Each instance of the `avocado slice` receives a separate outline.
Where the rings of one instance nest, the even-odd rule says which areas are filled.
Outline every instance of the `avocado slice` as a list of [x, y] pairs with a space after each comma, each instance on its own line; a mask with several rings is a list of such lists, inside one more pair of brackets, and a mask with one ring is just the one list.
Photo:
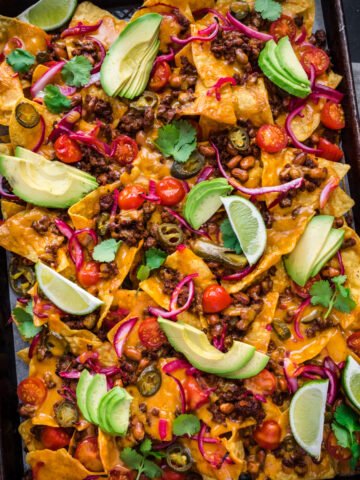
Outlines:
[[106, 417], [107, 423], [110, 427], [113, 434], [117, 436], [121, 436], [125, 435], [128, 429], [129, 424], [130, 412], [130, 408], [131, 402], [133, 398], [126, 390], [116, 386], [117, 393], [110, 399], [106, 405]]
[[85, 419], [89, 422], [91, 421], [88, 410], [86, 406], [86, 401], [87, 391], [89, 386], [92, 381], [93, 377], [89, 372], [89, 371], [85, 369], [81, 373], [77, 386], [76, 390], [77, 404], [80, 411]]
[[77, 202], [84, 196], [98, 187], [95, 178], [89, 179], [78, 175], [76, 169], [60, 162], [55, 161], [51, 161], [39, 156], [42, 159], [29, 159], [20, 158], [4, 155], [0, 155], [0, 174], [6, 177], [12, 188], [15, 195], [28, 202], [35, 205], [51, 208], [67, 208]]
[[258, 61], [260, 67], [264, 74], [275, 84], [292, 95], [302, 98], [307, 97], [311, 92], [310, 86], [296, 81], [291, 77], [287, 75], [286, 71], [281, 66], [277, 58], [276, 51], [276, 43], [272, 40], [267, 42], [265, 47], [261, 52]]
[[195, 203], [197, 198], [205, 191], [212, 188], [223, 187], [224, 191], [229, 185], [226, 179], [222, 178], [215, 178], [217, 179], [207, 180], [193, 186], [187, 196], [186, 201], [184, 208], [184, 214], [185, 218], [188, 218], [189, 208]]
[[277, 45], [275, 53], [278, 60], [283, 70], [292, 78], [299, 83], [305, 86], [310, 86], [310, 82], [306, 73], [300, 62], [297, 57], [291, 44], [288, 37], [282, 37], [279, 41]]
[[105, 432], [111, 435], [115, 435], [116, 433], [112, 428], [108, 421], [107, 422], [107, 417], [108, 407], [111, 401], [115, 398], [117, 401], [125, 399], [125, 394], [123, 389], [119, 387], [115, 387], [106, 393], [102, 398], [100, 402], [98, 410], [99, 420], [99, 427]]
[[344, 240], [345, 232], [343, 229], [332, 229], [320, 254], [320, 256], [317, 261], [313, 268], [311, 273], [311, 277], [315, 276], [332, 257], [334, 256], [341, 246]]
[[99, 415], [98, 411], [100, 403], [102, 398], [107, 392], [107, 385], [106, 376], [102, 374], [96, 374], [93, 378], [87, 390], [86, 399], [86, 406], [91, 422], [97, 425], [99, 424]]
[[[135, 81], [133, 74], [138, 71], [144, 74], [142, 85], [143, 83], [147, 84], [149, 79], [151, 70], [142, 62], [146, 58], [149, 50], [153, 46], [154, 39], [158, 39], [160, 24], [163, 18], [160, 14], [154, 13], [148, 13], [130, 22], [120, 34], [116, 41], [112, 44], [106, 56], [101, 68], [100, 78], [103, 89], [110, 96], [115, 96], [124, 90], [121, 96], [127, 97], [125, 91], [130, 87], [129, 80]], [[132, 90], [133, 97], [142, 94], [140, 89], [134, 92]], [[156, 43], [157, 47], [155, 55], [160, 44]], [[148, 61], [151, 61], [152, 56]]]
[[250, 361], [256, 349], [252, 346], [235, 340], [230, 350], [226, 353], [221, 352], [211, 345], [204, 332], [199, 330], [195, 332], [186, 324], [182, 324], [179, 322], [172, 322], [159, 317], [158, 320], [160, 326], [165, 333], [170, 343], [175, 349], [183, 354], [193, 366], [205, 372], [220, 375], [227, 374], [236, 371], [244, 366]]
[[244, 379], [252, 377], [256, 375], [262, 371], [266, 366], [270, 358], [266, 355], [260, 352], [256, 351], [251, 360], [243, 367], [236, 371], [229, 374], [224, 374], [223, 377], [231, 379]]
[[293, 251], [284, 260], [285, 267], [289, 276], [300, 286], [304, 286], [311, 275], [325, 245], [333, 225], [334, 217], [327, 215], [319, 215], [312, 218], [312, 219], [308, 224], [304, 232]]

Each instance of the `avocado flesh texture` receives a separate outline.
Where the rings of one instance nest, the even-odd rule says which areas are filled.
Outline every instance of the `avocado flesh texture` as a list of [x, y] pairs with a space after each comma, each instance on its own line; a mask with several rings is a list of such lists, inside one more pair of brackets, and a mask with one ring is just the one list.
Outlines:
[[246, 365], [251, 359], [255, 352], [255, 348], [244, 343], [235, 341], [231, 349], [226, 353], [222, 353], [210, 344], [205, 334], [199, 330], [200, 333], [196, 333], [183, 324], [174, 323], [159, 317], [158, 322], [165, 333], [170, 343], [175, 349], [183, 354], [193, 366], [205, 372], [219, 375], [231, 373]]
[[334, 256], [341, 246], [344, 239], [345, 231], [341, 229], [332, 229], [323, 248], [321, 252], [320, 257], [315, 264], [311, 273], [311, 277], [316, 276], [326, 263]]
[[288, 37], [284, 37], [279, 40], [275, 51], [277, 59], [280, 65], [285, 72], [292, 78], [296, 81], [306, 86], [310, 86], [310, 82], [306, 73], [300, 62], [297, 57], [291, 44]]
[[282, 89], [291, 94], [298, 97], [303, 98], [307, 97], [311, 92], [311, 88], [300, 83], [289, 76], [288, 76], [284, 69], [282, 69], [276, 55], [276, 44], [273, 40], [269, 40], [260, 54], [258, 62], [261, 69], [266, 76], [274, 83]]
[[96, 374], [93, 378], [87, 390], [86, 401], [86, 406], [92, 423], [99, 425], [99, 420], [98, 409], [102, 398], [107, 392], [107, 384], [105, 375], [100, 374]]
[[109, 424], [107, 422], [106, 416], [107, 406], [110, 402], [112, 398], [116, 395], [115, 390], [116, 389], [113, 389], [109, 391], [101, 398], [98, 409], [99, 428], [105, 432], [111, 435], [115, 434], [114, 433], [111, 428]]
[[162, 16], [156, 13], [150, 13], [144, 15], [129, 23], [121, 33], [117, 39], [112, 45], [109, 50], [102, 65], [100, 74], [102, 87], [107, 94], [111, 96], [116, 96], [125, 88], [135, 71], [137, 71], [142, 60], [146, 55], [155, 38], [157, 39], [162, 18]]
[[268, 356], [260, 352], [256, 351], [254, 355], [250, 361], [243, 367], [236, 371], [229, 374], [224, 374], [223, 377], [231, 379], [244, 379], [252, 377], [256, 375], [262, 371], [266, 366], [269, 360]]
[[326, 215], [320, 215], [313, 218], [308, 224], [304, 232], [293, 251], [288, 257], [283, 260], [288, 274], [299, 286], [304, 286], [309, 278], [310, 278], [315, 264], [318, 260], [332, 228], [334, 217]]
[[14, 157], [4, 155], [0, 155], [0, 174], [6, 178], [11, 186], [15, 195], [24, 200], [32, 204], [49, 208], [64, 208], [69, 207], [80, 200], [84, 196], [98, 187], [96, 180], [93, 181], [73, 174], [73, 168], [57, 161], [51, 162], [43, 158], [39, 161], [34, 162], [33, 160]]
[[80, 376], [79, 381], [77, 385], [76, 392], [77, 404], [83, 416], [87, 421], [91, 422], [91, 421], [86, 404], [86, 397], [88, 388], [91, 383], [93, 378], [91, 374], [87, 370], [83, 370]]
[[188, 219], [189, 223], [193, 228], [198, 229], [212, 217], [219, 209], [222, 205], [221, 197], [225, 196], [232, 191], [232, 187], [220, 187], [216, 188], [213, 188], [206, 191], [193, 202], [189, 208]]
[[113, 396], [106, 406], [106, 415], [107, 423], [110, 427], [113, 434], [118, 436], [125, 435], [127, 431], [129, 424], [130, 410], [130, 406], [132, 398], [126, 391], [117, 387], [123, 391], [122, 397], [119, 393]]

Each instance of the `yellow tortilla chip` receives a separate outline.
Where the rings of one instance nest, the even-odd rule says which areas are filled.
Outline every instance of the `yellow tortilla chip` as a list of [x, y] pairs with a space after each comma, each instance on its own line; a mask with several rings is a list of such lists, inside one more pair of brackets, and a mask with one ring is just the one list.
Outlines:
[[[315, 464], [308, 455], [303, 457], [308, 467], [307, 472], [304, 476], [300, 476], [303, 480], [314, 480], [329, 479], [335, 477], [335, 472], [331, 462], [330, 455], [324, 451], [322, 458], [321, 463]], [[267, 479], [274, 480], [298, 480], [299, 477], [295, 471], [289, 470], [285, 472], [283, 468], [281, 458], [276, 458], [272, 453], [268, 453], [265, 460], [264, 472]]]
[[3, 199], [1, 201], [1, 210], [4, 221], [8, 219], [14, 215], [26, 209], [27, 208], [23, 205]]
[[321, 213], [328, 215], [332, 215], [336, 217], [341, 217], [354, 207], [355, 203], [353, 199], [341, 188], [337, 188], [331, 195], [325, 207]]
[[13, 37], [17, 37], [20, 38], [24, 45], [24, 49], [35, 55], [40, 51], [46, 50], [47, 46], [47, 34], [41, 29], [29, 23], [22, 22], [14, 18], [7, 17], [0, 15], [0, 52], [3, 52], [5, 44]]
[[235, 101], [235, 112], [238, 119], [249, 120], [256, 126], [260, 126], [264, 124], [273, 124], [273, 118], [268, 96], [268, 95], [263, 78], [259, 78], [255, 84], [248, 84], [241, 86], [234, 87], [233, 90]]
[[35, 436], [31, 431], [32, 427], [33, 429], [33, 424], [31, 419], [27, 419], [20, 424], [19, 427], [18, 431], [21, 436], [25, 446], [28, 452], [29, 451], [30, 452], [35, 450], [39, 450], [43, 448], [42, 443], [38, 440], [37, 440]]
[[100, 458], [102, 462], [105, 471], [108, 472], [113, 469], [116, 465], [122, 464], [119, 453], [120, 453], [117, 444], [116, 438], [103, 432], [100, 428], [98, 431], [98, 441]]
[[19, 98], [23, 98], [23, 91], [19, 77], [19, 76], [14, 77], [14, 70], [10, 67], [6, 61], [3, 61], [0, 65], [0, 124], [8, 126], [9, 125], [11, 116], [14, 108]]
[[287, 351], [290, 351], [290, 359], [296, 363], [303, 363], [319, 355], [322, 350], [326, 347], [328, 343], [331, 339], [337, 332], [337, 328], [331, 328], [322, 332], [314, 338], [305, 338], [304, 340], [300, 340], [294, 337], [294, 336], [288, 340], [283, 343]]
[[120, 176], [121, 183], [125, 185], [133, 183], [139, 183], [146, 187], [148, 187], [149, 179], [160, 180], [169, 175], [172, 162], [170, 159], [164, 159], [162, 155], [158, 151], [150, 149], [145, 146], [141, 148], [138, 155], [133, 163], [133, 167], [130, 173], [124, 172]]
[[105, 93], [103, 89], [93, 84], [90, 86], [81, 90], [81, 95], [83, 99], [83, 104], [87, 104], [85, 100], [87, 95], [100, 99], [107, 102], [111, 105], [113, 113], [113, 121], [108, 124], [115, 128], [116, 128], [121, 118], [126, 112], [128, 110], [128, 106], [117, 98], [110, 97]]
[[282, 3], [282, 13], [289, 16], [293, 17], [300, 14], [303, 18], [306, 29], [309, 36], [312, 32], [315, 18], [315, 0], [287, 0]]

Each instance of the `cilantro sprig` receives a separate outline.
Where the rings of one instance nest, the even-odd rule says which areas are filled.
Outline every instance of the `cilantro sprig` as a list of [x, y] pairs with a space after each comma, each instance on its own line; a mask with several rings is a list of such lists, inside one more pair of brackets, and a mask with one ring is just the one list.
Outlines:
[[274, 0], [255, 0], [255, 11], [261, 14], [261, 17], [266, 20], [274, 21], [281, 17], [282, 9], [281, 5], [276, 1]]
[[242, 253], [242, 249], [239, 242], [237, 237], [231, 225], [230, 220], [226, 218], [227, 219], [224, 219], [220, 226], [220, 228], [222, 235], [223, 245], [230, 250], [234, 250], [236, 254], [240, 254]]
[[103, 241], [95, 246], [93, 251], [92, 256], [95, 261], [102, 262], [110, 262], [114, 261], [118, 250], [122, 242], [114, 239], [109, 239]]
[[341, 447], [350, 449], [352, 456], [350, 460], [350, 466], [354, 471], [360, 458], [360, 446], [355, 433], [360, 431], [360, 423], [357, 415], [351, 408], [344, 404], [340, 404], [336, 409], [334, 414], [335, 420], [331, 426], [337, 440], [337, 442]]
[[44, 98], [44, 102], [49, 111], [53, 113], [60, 113], [71, 108], [71, 100], [62, 94], [58, 86], [54, 85], [47, 85], [44, 90], [45, 94]]
[[310, 290], [311, 298], [311, 305], [321, 305], [328, 309], [324, 317], [326, 319], [334, 307], [341, 312], [349, 313], [357, 306], [351, 295], [350, 289], [343, 286], [346, 281], [347, 277], [346, 275], [340, 275], [331, 279], [331, 283], [327, 280], [321, 280], [313, 284]]
[[15, 322], [21, 336], [28, 340], [32, 339], [35, 335], [41, 331], [41, 327], [36, 327], [33, 322], [33, 305], [31, 300], [25, 308], [19, 307], [15, 307], [12, 312], [12, 316]]
[[61, 71], [62, 77], [66, 84], [72, 86], [78, 87], [85, 86], [89, 82], [91, 69], [93, 68], [89, 60], [84, 56], [80, 55], [80, 56], [73, 57], [70, 61], [65, 64]]
[[23, 49], [19, 48], [12, 51], [6, 58], [7, 63], [12, 67], [15, 72], [26, 73], [31, 67], [35, 62], [35, 56]]
[[190, 123], [184, 120], [176, 120], [171, 123], [160, 128], [158, 132], [158, 137], [155, 143], [156, 146], [166, 158], [172, 156], [176, 161], [182, 163], [187, 161], [196, 147], [196, 131]]
[[172, 430], [173, 428], [173, 434], [178, 436], [187, 435], [192, 436], [200, 431], [200, 421], [195, 415], [191, 414], [181, 414], [174, 420]]
[[137, 279], [141, 281], [146, 280], [149, 276], [151, 271], [160, 267], [165, 261], [167, 254], [163, 250], [155, 248], [151, 248], [145, 252], [145, 264], [140, 266], [137, 272]]
[[158, 459], [162, 458], [164, 454], [152, 450], [152, 443], [150, 439], [145, 439], [141, 444], [138, 452], [134, 449], [127, 447], [121, 452], [120, 457], [123, 462], [130, 468], [138, 471], [137, 475], [136, 480], [139, 480], [143, 472], [148, 478], [151, 479], [162, 476], [162, 470], [157, 464], [147, 458], [152, 456], [153, 458]]

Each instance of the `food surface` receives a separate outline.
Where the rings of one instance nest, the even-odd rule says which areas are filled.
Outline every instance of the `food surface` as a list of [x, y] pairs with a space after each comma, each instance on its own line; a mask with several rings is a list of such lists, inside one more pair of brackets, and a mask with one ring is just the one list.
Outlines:
[[339, 137], [344, 126], [343, 94], [336, 89], [342, 78], [334, 69], [324, 31], [313, 32], [314, 0], [202, 0], [147, 0], [127, 22], [88, 2], [42, 0], [15, 19], [0, 16], [0, 142], [1, 206], [0, 245], [10, 252], [9, 281], [18, 299], [10, 317], [27, 346], [17, 353], [30, 370], [18, 386], [20, 425], [28, 469], [25, 480], [202, 480], [315, 480], [360, 473], [360, 239], [352, 227], [351, 208], [355, 204], [342, 187], [349, 167], [344, 161]]

